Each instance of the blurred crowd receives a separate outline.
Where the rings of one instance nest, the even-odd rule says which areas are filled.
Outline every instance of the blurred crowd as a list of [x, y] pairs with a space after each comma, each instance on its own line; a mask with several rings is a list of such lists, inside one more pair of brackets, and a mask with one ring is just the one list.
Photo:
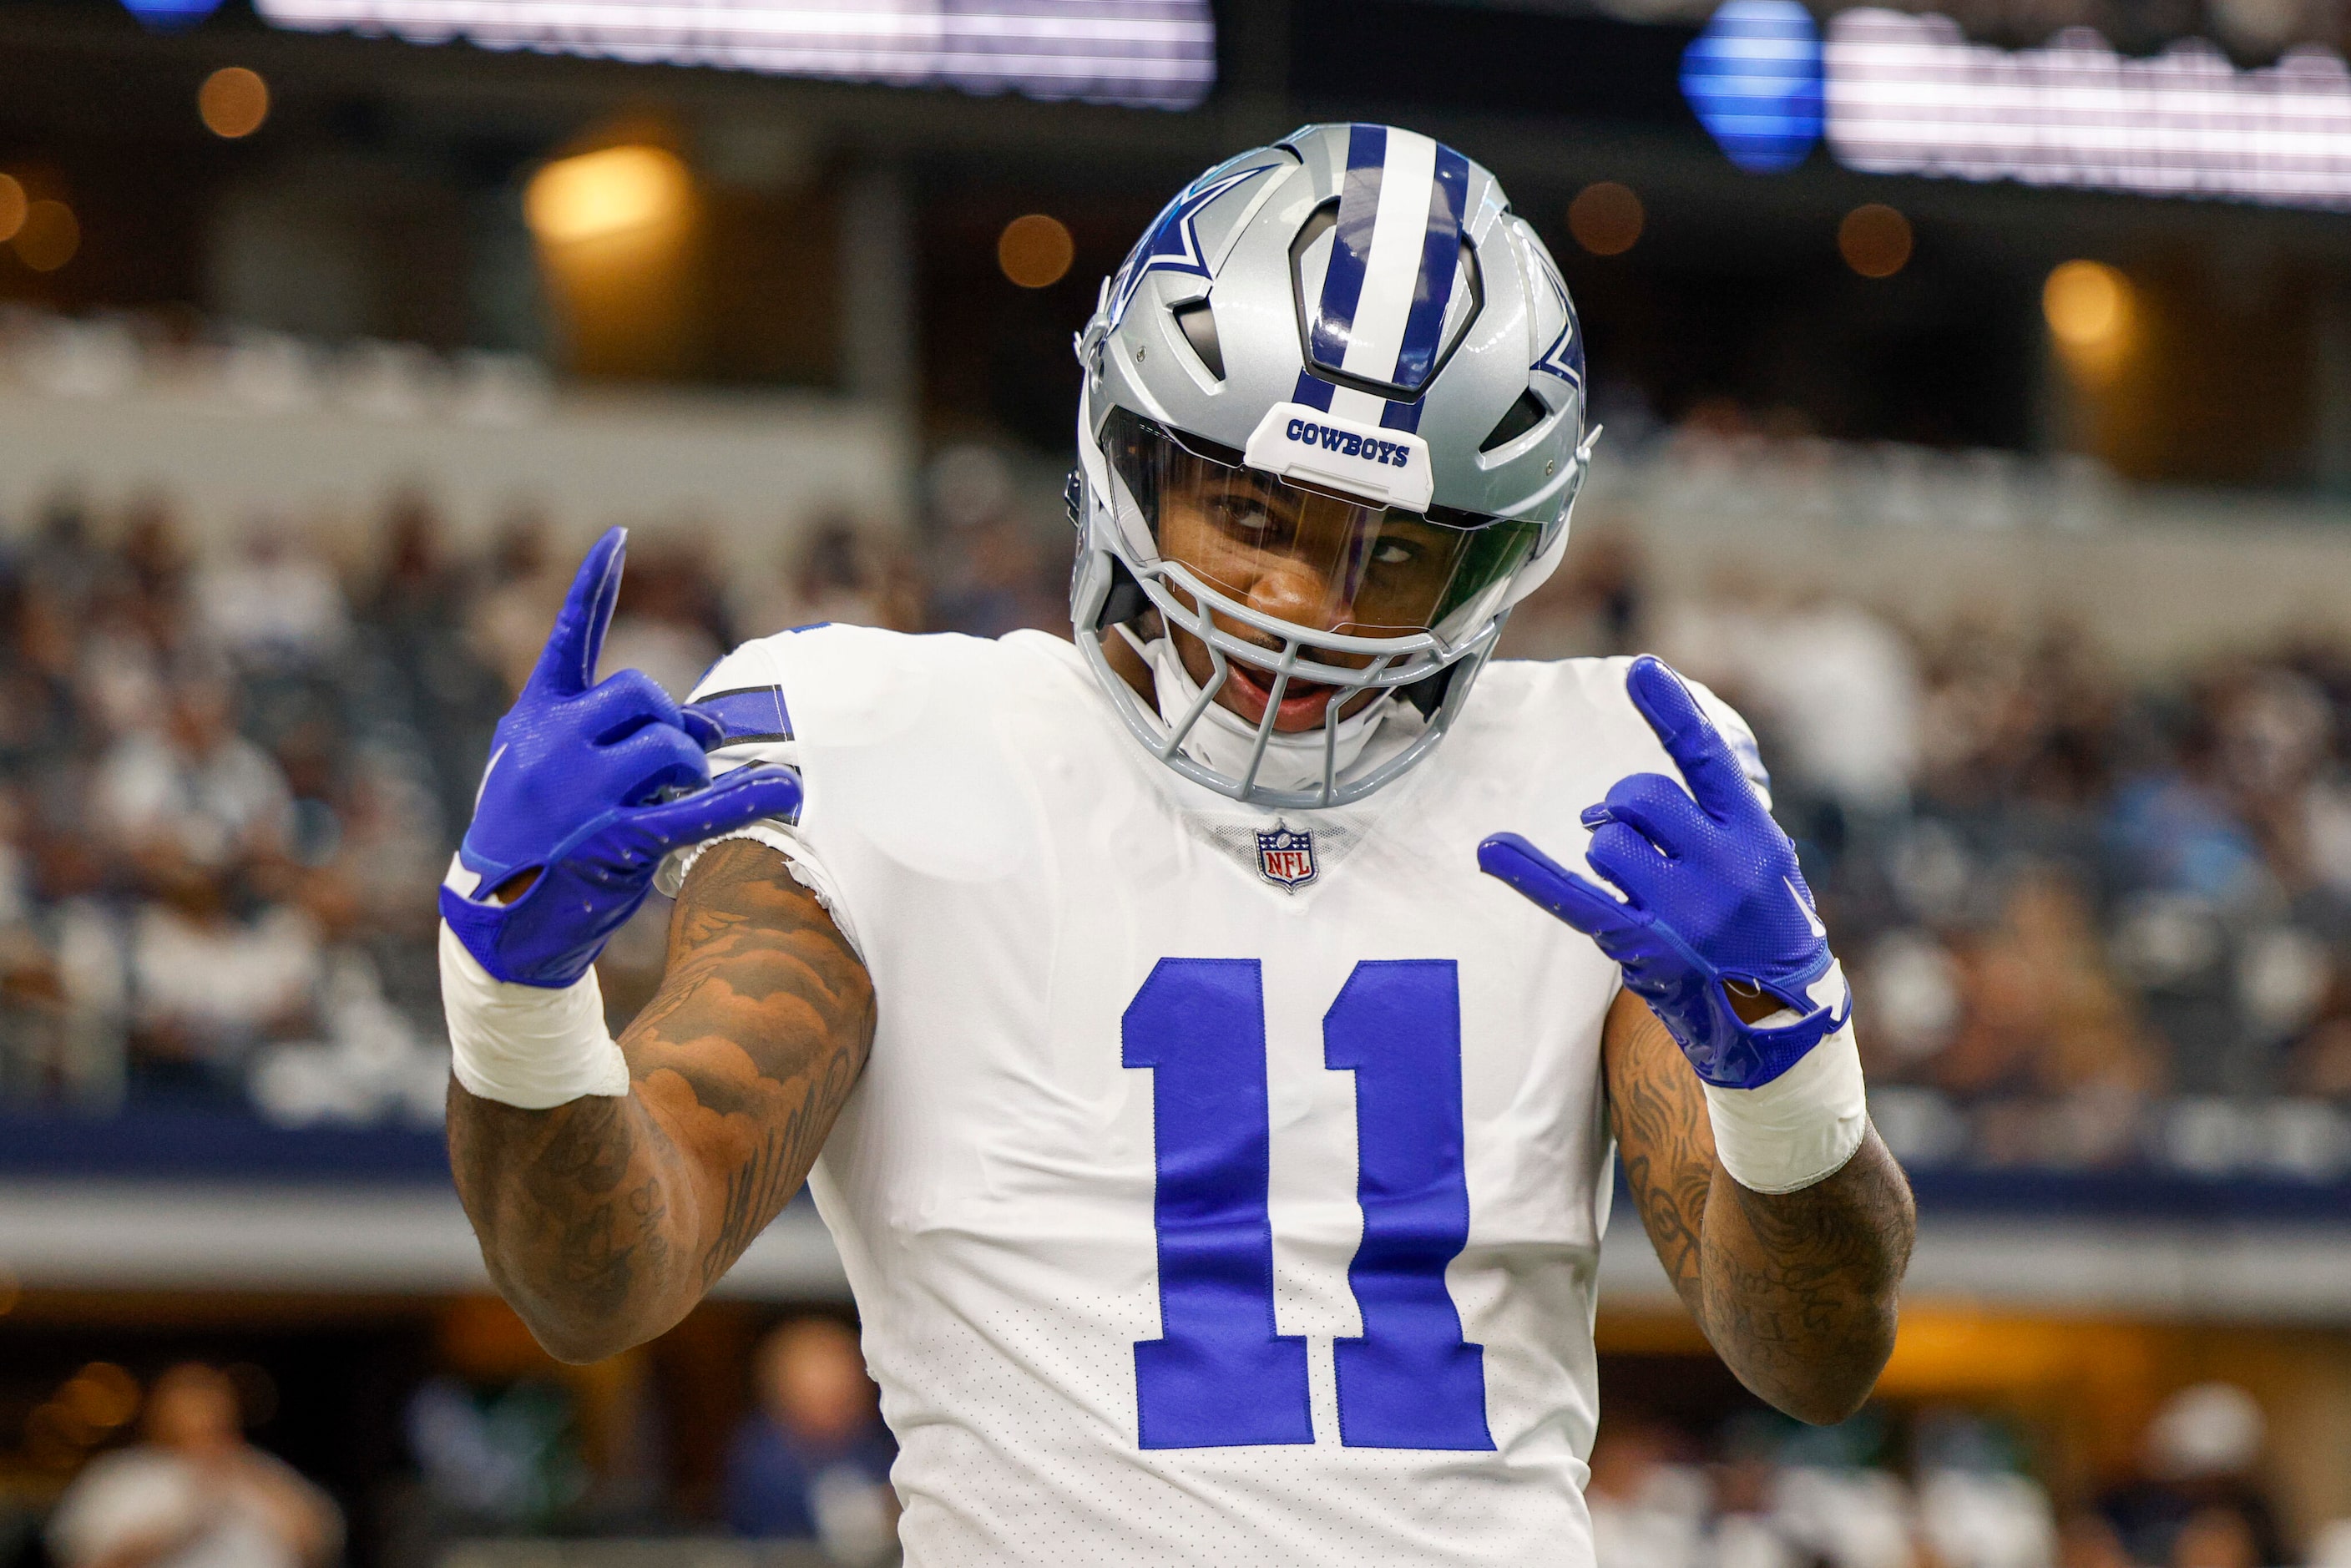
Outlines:
[[[165, 496], [107, 515], [61, 496], [0, 546], [0, 1103], [78, 1108], [250, 1106], [283, 1124], [436, 1123], [446, 1082], [434, 951], [434, 891], [468, 810], [492, 728], [535, 659], [573, 566], [573, 540], [527, 512], [504, 521], [483, 550], [457, 552], [425, 496], [391, 499], [361, 559], [339, 560], [299, 526], [265, 518], [218, 558], [199, 558]], [[765, 581], [721, 570], [690, 528], [639, 536], [606, 649], [605, 667], [640, 666], [680, 695], [737, 640], [827, 619], [986, 632], [1058, 622], [1065, 561], [1047, 560], [1004, 461], [973, 448], [934, 465], [926, 551], [891, 547], [847, 517], [813, 518]], [[662, 913], [653, 910], [614, 946], [606, 987], [617, 1010], [642, 1001], [662, 963]]]
[[1808, 1429], [1778, 1418], [1740, 1416], [1704, 1443], [1672, 1426], [1614, 1412], [1601, 1426], [1588, 1490], [1599, 1568], [2253, 1568], [2298, 1561], [2338, 1568], [2351, 1544], [2340, 1526], [2322, 1529], [2314, 1543], [2288, 1542], [2261, 1473], [2267, 1434], [2262, 1407], [2236, 1385], [2210, 1381], [2176, 1391], [2147, 1424], [2133, 1468], [2083, 1497], [2060, 1500], [2033, 1477], [2030, 1440], [1999, 1417], [1954, 1406], [1928, 1406], [1894, 1422], [1876, 1408], [1835, 1428]]
[[[0, 1455], [0, 1563], [11, 1568], [324, 1568], [347, 1559], [392, 1568], [434, 1568], [466, 1561], [542, 1564], [553, 1558], [498, 1545], [568, 1539], [647, 1543], [642, 1555], [596, 1561], [706, 1563], [726, 1568], [881, 1568], [896, 1562], [897, 1501], [888, 1479], [895, 1455], [853, 1326], [831, 1312], [789, 1315], [699, 1368], [695, 1403], [716, 1429], [706, 1444], [656, 1395], [643, 1353], [592, 1374], [545, 1363], [488, 1366], [459, 1351], [407, 1385], [399, 1401], [399, 1437], [356, 1472], [326, 1445], [279, 1419], [279, 1380], [258, 1364], [187, 1359], [89, 1361], [52, 1386], [15, 1369], [0, 1382], [0, 1408], [27, 1398], [21, 1445]], [[334, 1495], [262, 1446], [273, 1439], [345, 1490]]]
[[[1595, 530], [1513, 622], [1503, 651], [1526, 657], [1655, 648], [1734, 702], [1758, 728], [1776, 795], [1860, 993], [1877, 1122], [1911, 1163], [2101, 1168], [2152, 1161], [2195, 1172], [2333, 1181], [2351, 1166], [2351, 650], [2305, 639], [2156, 680], [2128, 680], [2064, 627], [1907, 626], [1860, 603], [1779, 594], [1758, 584], [1676, 600], [1657, 595], [1629, 538]], [[523, 512], [459, 552], [422, 494], [390, 500], [359, 558], [330, 559], [301, 528], [265, 521], [218, 559], [196, 559], [164, 498], [101, 517], [63, 497], [16, 532], [0, 560], [0, 1099], [85, 1107], [246, 1102], [279, 1123], [433, 1121], [445, 1082], [433, 959], [434, 889], [469, 805], [491, 728], [531, 665], [568, 579], [573, 539]], [[1064, 632], [1065, 534], [1050, 489], [985, 447], [962, 447], [933, 462], [920, 529], [904, 540], [840, 517], [807, 519], [765, 575], [725, 568], [689, 528], [640, 534], [605, 654], [682, 693], [737, 640], [822, 620], [994, 634], [1026, 625]], [[608, 953], [605, 994], [622, 1013], [648, 995], [663, 959], [662, 912], [648, 911]]]
[[1573, 566], [1514, 619], [1503, 650], [1522, 656], [1652, 648], [1713, 687], [1752, 722], [1772, 774], [1775, 814], [1792, 834], [1857, 992], [1875, 1119], [1909, 1163], [2092, 1168], [2150, 1162], [2196, 1173], [2333, 1182], [2351, 1169], [2351, 650], [2316, 639], [2286, 640], [2161, 679], [2128, 680], [2065, 627], [1907, 626], [1865, 605], [1740, 580], [1672, 601], [1655, 596], [1626, 538], [1587, 539]]

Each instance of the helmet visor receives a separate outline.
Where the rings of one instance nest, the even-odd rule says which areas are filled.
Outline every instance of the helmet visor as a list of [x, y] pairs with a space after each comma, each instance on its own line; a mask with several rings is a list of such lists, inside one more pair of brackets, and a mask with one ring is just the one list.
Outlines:
[[1437, 508], [1423, 513], [1370, 504], [1282, 480], [1245, 465], [1238, 454], [1174, 434], [1115, 405], [1105, 422], [1102, 444], [1138, 505], [1162, 559], [1178, 563], [1220, 591], [1305, 630], [1353, 636], [1399, 636], [1427, 632], [1449, 645], [1489, 619], [1503, 590], [1541, 543], [1542, 524], [1530, 519], [1485, 517]]

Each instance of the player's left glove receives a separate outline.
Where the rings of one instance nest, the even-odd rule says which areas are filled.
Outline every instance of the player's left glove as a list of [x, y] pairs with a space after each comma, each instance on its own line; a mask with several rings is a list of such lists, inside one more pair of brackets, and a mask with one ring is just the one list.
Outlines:
[[455, 1077], [471, 1095], [528, 1110], [544, 1110], [587, 1095], [624, 1096], [632, 1084], [626, 1058], [609, 1034], [592, 964], [610, 936], [645, 902], [665, 853], [798, 809], [802, 795], [798, 776], [782, 767], [744, 767], [713, 779], [705, 752], [724, 738], [716, 716], [675, 703], [640, 671], [593, 680], [620, 586], [626, 535], [615, 528], [593, 546], [577, 575], [538, 665], [515, 706], [497, 727], [473, 820], [441, 892], [440, 966]]
[[[472, 821], [439, 903], [447, 926], [493, 980], [542, 988], [567, 988], [581, 977], [612, 933], [646, 900], [664, 855], [768, 817], [792, 814], [801, 802], [799, 779], [784, 768], [751, 766], [713, 778], [704, 754], [724, 739], [716, 717], [674, 701], [643, 672], [625, 669], [598, 685], [594, 674], [619, 591], [625, 555], [626, 530], [613, 528], [598, 541], [582, 563], [539, 660], [515, 706], [498, 724]], [[526, 873], [537, 873], [528, 889], [507, 904], [494, 894]]]
[[[1662, 742], [1687, 786], [1656, 772], [1628, 776], [1581, 818], [1593, 831], [1586, 858], [1593, 868], [1623, 892], [1621, 899], [1555, 862], [1515, 832], [1489, 836], [1478, 849], [1480, 867], [1594, 940], [1669, 1030], [1702, 1080], [1720, 1089], [1752, 1090], [1774, 1082], [1848, 1022], [1852, 1002], [1790, 841], [1748, 782], [1731, 748], [1679, 678], [1660, 661], [1644, 655], [1627, 672], [1627, 695]], [[1769, 1027], [1741, 1020], [1725, 988], [1734, 983], [1767, 993], [1782, 1005]]]

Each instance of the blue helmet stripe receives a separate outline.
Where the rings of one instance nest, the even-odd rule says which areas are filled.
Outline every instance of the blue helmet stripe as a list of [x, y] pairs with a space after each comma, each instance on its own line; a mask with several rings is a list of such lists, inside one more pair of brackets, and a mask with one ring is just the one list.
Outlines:
[[1435, 364], [1444, 320], [1458, 269], [1468, 164], [1463, 155], [1441, 144], [1437, 147], [1426, 226], [1416, 288], [1390, 382], [1416, 392], [1424, 386]]
[[1417, 401], [1391, 400], [1386, 403], [1381, 418], [1381, 427], [1410, 433], [1416, 433], [1423, 405]]
[[1336, 370], [1343, 364], [1362, 290], [1381, 193], [1388, 137], [1386, 126], [1355, 123], [1350, 130], [1348, 170], [1344, 180], [1332, 246], [1313, 324], [1311, 358], [1314, 363]]
[[1291, 401], [1326, 413], [1331, 411], [1335, 385], [1313, 375], [1311, 371], [1301, 370]]

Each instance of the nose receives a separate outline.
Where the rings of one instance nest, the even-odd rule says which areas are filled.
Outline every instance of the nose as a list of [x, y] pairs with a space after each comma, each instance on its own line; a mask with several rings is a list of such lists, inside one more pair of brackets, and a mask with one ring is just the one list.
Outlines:
[[1323, 576], [1295, 558], [1284, 556], [1269, 560], [1250, 586], [1247, 601], [1252, 609], [1282, 621], [1328, 631], [1346, 618], [1348, 606], [1337, 602]]

